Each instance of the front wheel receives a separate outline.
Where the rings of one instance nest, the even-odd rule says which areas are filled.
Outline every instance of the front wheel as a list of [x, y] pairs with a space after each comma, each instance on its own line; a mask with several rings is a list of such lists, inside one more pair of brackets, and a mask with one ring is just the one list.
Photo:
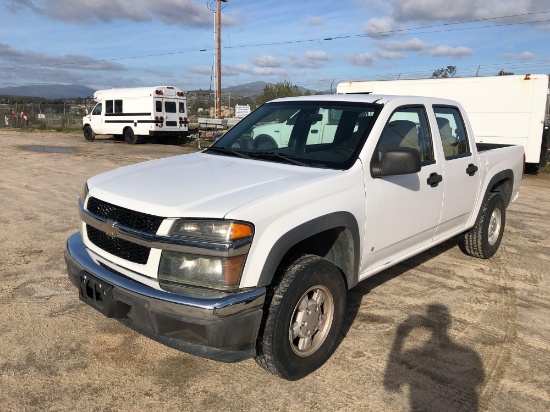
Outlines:
[[286, 269], [280, 282], [275, 288], [268, 310], [262, 335], [259, 339], [257, 363], [265, 369], [277, 376], [290, 380], [300, 379], [322, 366], [329, 358], [336, 348], [345, 315], [346, 287], [342, 274], [337, 267], [321, 257], [310, 255], [304, 255], [296, 260]]
[[84, 128], [83, 133], [84, 131], [84, 138], [89, 141], [93, 141], [95, 138], [95, 133], [94, 133], [92, 128], [88, 125], [87, 124]]
[[496, 192], [491, 192], [487, 198], [481, 208], [480, 213], [473, 228], [462, 234], [459, 240], [459, 247], [465, 254], [482, 259], [487, 259], [493, 256], [497, 251], [501, 242], [505, 225], [505, 206], [504, 201], [500, 193]]

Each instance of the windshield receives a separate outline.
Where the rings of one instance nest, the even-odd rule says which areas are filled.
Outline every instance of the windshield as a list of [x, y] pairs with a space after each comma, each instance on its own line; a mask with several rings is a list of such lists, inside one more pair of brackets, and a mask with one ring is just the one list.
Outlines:
[[313, 101], [295, 101], [291, 102], [267, 103], [256, 110], [231, 129], [207, 151], [219, 155], [245, 155], [253, 159], [289, 163], [306, 166], [345, 169], [349, 168], [356, 159], [382, 106], [377, 104]]

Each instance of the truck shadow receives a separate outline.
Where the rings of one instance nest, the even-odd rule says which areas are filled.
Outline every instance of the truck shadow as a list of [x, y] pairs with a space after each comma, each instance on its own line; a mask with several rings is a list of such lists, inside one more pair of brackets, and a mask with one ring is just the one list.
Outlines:
[[[417, 313], [413, 313], [396, 327], [394, 341], [386, 365], [384, 376], [384, 388], [389, 392], [401, 392], [404, 386], [408, 386], [410, 407], [412, 411], [428, 410], [441, 411], [478, 411], [478, 391], [484, 379], [484, 370], [480, 357], [473, 349], [453, 342], [448, 332], [452, 319], [449, 309], [441, 303], [429, 303]], [[452, 239], [388, 269], [360, 283], [347, 293], [348, 302], [343, 331], [343, 337], [348, 333], [360, 309], [362, 298], [377, 287], [457, 246], [457, 241]], [[410, 336], [415, 331], [420, 331], [419, 335]], [[418, 339], [418, 336], [429, 337], [426, 339]]]

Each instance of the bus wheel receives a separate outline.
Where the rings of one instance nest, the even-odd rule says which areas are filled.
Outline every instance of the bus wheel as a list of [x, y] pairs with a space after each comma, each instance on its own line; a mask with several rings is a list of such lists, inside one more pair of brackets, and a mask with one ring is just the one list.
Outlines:
[[138, 142], [138, 138], [137, 137], [134, 133], [132, 129], [133, 128], [127, 128], [124, 132], [124, 138], [127, 144], [135, 144]]
[[84, 133], [84, 138], [89, 141], [93, 141], [95, 138], [95, 134], [92, 129], [88, 124], [87, 126], [85, 126], [83, 131]]

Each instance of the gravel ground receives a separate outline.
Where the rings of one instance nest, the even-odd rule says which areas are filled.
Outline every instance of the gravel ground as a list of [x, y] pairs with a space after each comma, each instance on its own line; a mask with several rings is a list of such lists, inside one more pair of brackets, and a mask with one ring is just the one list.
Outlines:
[[367, 280], [349, 292], [345, 334], [336, 352], [325, 366], [298, 382], [286, 382], [269, 375], [250, 360], [235, 364], [224, 364], [191, 356], [153, 342], [81, 303], [66, 274], [63, 256], [66, 238], [78, 229], [77, 198], [88, 177], [126, 164], [191, 152], [196, 148], [160, 144], [128, 145], [105, 138], [89, 143], [77, 135], [1, 131], [0, 142], [0, 411], [47, 411], [223, 410], [233, 411], [285, 410], [386, 411], [429, 410], [550, 411], [550, 302], [548, 234], [550, 230], [550, 174], [524, 177], [520, 198], [507, 209], [507, 224], [501, 250], [487, 262], [462, 255], [454, 239]]

